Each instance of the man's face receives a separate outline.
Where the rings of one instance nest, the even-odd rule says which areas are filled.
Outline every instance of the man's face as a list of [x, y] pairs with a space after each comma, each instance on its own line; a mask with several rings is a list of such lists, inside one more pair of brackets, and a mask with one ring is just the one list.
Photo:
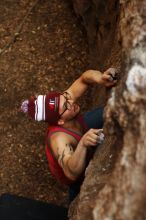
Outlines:
[[59, 113], [62, 119], [66, 120], [70, 120], [74, 118], [79, 113], [80, 109], [79, 105], [73, 101], [69, 93], [65, 92], [64, 93], [60, 95], [59, 109]]

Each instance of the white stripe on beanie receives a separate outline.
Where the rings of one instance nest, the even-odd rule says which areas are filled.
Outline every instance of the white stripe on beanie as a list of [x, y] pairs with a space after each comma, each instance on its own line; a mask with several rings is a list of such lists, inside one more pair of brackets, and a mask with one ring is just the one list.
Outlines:
[[35, 101], [35, 120], [38, 121], [45, 120], [45, 101], [46, 95], [39, 95]]

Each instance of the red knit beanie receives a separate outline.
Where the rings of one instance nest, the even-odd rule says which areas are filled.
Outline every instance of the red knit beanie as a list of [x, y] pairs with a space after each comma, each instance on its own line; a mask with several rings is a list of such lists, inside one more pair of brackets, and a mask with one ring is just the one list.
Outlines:
[[39, 95], [36, 97], [32, 97], [28, 100], [26, 100], [22, 103], [21, 108], [22, 111], [30, 116], [37, 121], [39, 121], [43, 120], [49, 123], [50, 124], [57, 124], [58, 120], [60, 116], [59, 113], [59, 109], [60, 93], [56, 92], [50, 92], [49, 94], [45, 95]]

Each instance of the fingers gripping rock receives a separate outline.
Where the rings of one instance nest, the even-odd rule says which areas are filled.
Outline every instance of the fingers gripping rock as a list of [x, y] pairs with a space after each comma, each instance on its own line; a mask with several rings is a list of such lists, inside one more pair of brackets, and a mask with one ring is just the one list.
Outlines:
[[104, 133], [102, 131], [98, 136], [97, 143], [99, 144], [103, 143], [103, 142], [105, 138]]
[[118, 78], [118, 73], [117, 69], [113, 68], [109, 68], [108, 70], [110, 77], [111, 75], [110, 81], [117, 80]]

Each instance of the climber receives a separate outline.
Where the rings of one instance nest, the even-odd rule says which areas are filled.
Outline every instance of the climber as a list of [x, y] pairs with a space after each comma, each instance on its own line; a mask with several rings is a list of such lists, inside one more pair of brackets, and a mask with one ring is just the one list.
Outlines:
[[77, 100], [83, 95], [90, 85], [97, 84], [102, 85], [106, 87], [110, 87], [115, 86], [116, 82], [116, 69], [110, 68], [103, 73], [96, 70], [89, 70], [84, 72], [68, 89], [61, 93], [59, 92], [51, 92], [46, 95], [40, 95], [36, 97], [32, 97], [28, 100], [26, 100], [22, 103], [21, 108], [24, 113], [26, 113], [34, 119], [38, 121], [44, 120], [49, 123], [48, 130], [46, 140], [46, 153], [49, 165], [50, 170], [52, 174], [57, 180], [63, 184], [69, 185], [69, 189], [70, 201], [74, 199], [74, 198], [80, 190], [80, 186], [83, 180], [84, 176], [84, 172], [87, 165], [92, 155], [92, 147], [94, 150], [96, 145], [102, 142], [104, 138], [103, 129], [102, 131], [103, 124], [103, 120], [102, 116], [103, 112], [103, 108], [97, 108], [91, 111], [86, 113], [82, 116], [80, 114], [80, 107], [77, 103]]

